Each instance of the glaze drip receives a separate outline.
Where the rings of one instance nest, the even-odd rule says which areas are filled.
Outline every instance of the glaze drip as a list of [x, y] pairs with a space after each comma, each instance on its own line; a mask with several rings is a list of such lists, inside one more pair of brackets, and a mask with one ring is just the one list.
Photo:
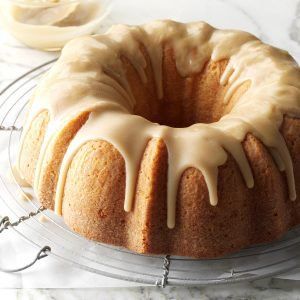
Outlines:
[[[294, 79], [300, 77], [299, 68], [287, 53], [264, 44], [246, 32], [227, 30], [218, 30], [203, 22], [184, 24], [171, 21], [156, 21], [143, 26], [131, 26], [120, 25], [114, 26], [104, 35], [80, 38], [72, 41], [63, 49], [61, 57], [38, 86], [30, 113], [24, 128], [23, 140], [33, 119], [43, 110], [48, 110], [51, 118], [39, 158], [34, 185], [37, 190], [45, 151], [57, 132], [71, 119], [75, 117], [81, 112], [90, 111], [89, 117], [70, 144], [61, 165], [55, 198], [55, 211], [62, 215], [62, 204], [67, 173], [73, 158], [82, 145], [92, 140], [105, 140], [112, 144], [121, 154], [125, 160], [126, 182], [124, 208], [127, 212], [132, 209], [140, 163], [145, 149], [150, 139], [159, 138], [165, 142], [168, 152], [167, 206], [168, 210], [167, 224], [169, 228], [175, 227], [176, 202], [178, 187], [182, 174], [188, 167], [195, 167], [201, 171], [206, 181], [211, 205], [217, 205], [218, 201], [217, 187], [218, 179], [218, 167], [227, 162], [228, 152], [236, 161], [248, 188], [252, 188], [255, 184], [252, 172], [241, 144], [247, 133], [251, 133], [261, 140], [268, 148], [280, 170], [285, 171], [288, 183], [290, 199], [295, 201], [296, 195], [292, 161], [285, 142], [279, 130], [284, 114], [300, 115], [300, 83]], [[247, 81], [251, 83], [247, 91], [239, 98], [230, 111], [217, 122], [206, 124], [200, 123], [184, 128], [175, 128], [154, 123], [140, 116], [134, 115], [134, 109], [139, 99], [135, 99], [130, 88], [121, 58], [126, 57], [135, 69], [143, 82], [148, 82], [145, 70], [147, 64], [140, 45], [146, 50], [151, 62], [159, 100], [163, 97], [163, 78], [162, 71], [163, 47], [167, 43], [174, 51], [176, 64], [179, 74], [183, 77], [200, 72], [209, 60], [216, 61], [228, 59], [228, 63], [221, 77], [220, 84], [228, 87], [224, 97], [224, 104], [230, 103], [232, 97], [240, 85]]]

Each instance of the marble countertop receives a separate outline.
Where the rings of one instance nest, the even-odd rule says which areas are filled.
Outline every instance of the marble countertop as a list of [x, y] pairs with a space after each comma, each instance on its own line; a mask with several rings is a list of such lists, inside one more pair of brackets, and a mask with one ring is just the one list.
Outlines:
[[[209, 22], [213, 25], [223, 28], [235, 28], [250, 31], [266, 42], [289, 51], [296, 60], [300, 63], [300, 0], [163, 0], [153, 0], [149, 2], [133, 0], [114, 0], [115, 4], [111, 14], [103, 27], [107, 27], [111, 24], [120, 22], [125, 23], [138, 23], [161, 18], [170, 18], [182, 21], [197, 20], [201, 19]], [[300, 299], [300, 282], [295, 280], [281, 279], [266, 279], [248, 283], [242, 283], [231, 285], [222, 285], [196, 288], [180, 287], [169, 287], [162, 289], [151, 287], [103, 288], [91, 289], [4, 289], [0, 290], [0, 299]], [[58, 53], [48, 53], [28, 48], [16, 41], [6, 33], [0, 30], [0, 90], [14, 79], [30, 69], [58, 55]]]
[[29, 300], [33, 299], [44, 300], [72, 300], [90, 300], [94, 299], [109, 300], [150, 300], [154, 299], [163, 300], [173, 300], [178, 299], [193, 300], [193, 299], [202, 300], [274, 300], [278, 299], [283, 300], [300, 300], [300, 291], [299, 282], [295, 282], [287, 280], [266, 279], [249, 283], [243, 283], [231, 285], [223, 285], [204, 287], [167, 287], [163, 289], [152, 287], [102, 288], [92, 289], [4, 289], [0, 290], [0, 298], [9, 300], [12, 299]]

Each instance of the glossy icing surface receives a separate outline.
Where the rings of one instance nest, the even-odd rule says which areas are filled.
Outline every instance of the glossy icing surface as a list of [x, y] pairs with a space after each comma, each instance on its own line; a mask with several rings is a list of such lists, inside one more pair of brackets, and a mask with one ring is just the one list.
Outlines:
[[30, 46], [43, 49], [56, 49], [62, 47], [66, 42], [75, 37], [82, 35], [86, 35], [91, 33], [98, 28], [102, 20], [107, 12], [103, 1], [94, 0], [76, 1], [59, 0], [55, 1], [34, 1], [25, 0], [14, 3], [4, 1], [0, 5], [0, 20], [4, 27], [14, 35], [18, 39]]
[[52, 1], [53, 4], [51, 6], [51, 1], [46, 7], [44, 1], [40, 2], [41, 6], [37, 6], [36, 2], [29, 1], [25, 1], [23, 5], [18, 5], [14, 4], [10, 6], [9, 13], [14, 20], [19, 23], [35, 25], [40, 26], [46, 25], [51, 26], [63, 27], [68, 26], [78, 26], [86, 23], [92, 20], [97, 14], [97, 10], [99, 10], [100, 6], [99, 2], [95, 1], [72, 1], [69, 3], [66, 1]]
[[[191, 166], [201, 170], [207, 184], [211, 205], [217, 205], [218, 201], [217, 189], [218, 175], [218, 167], [224, 164], [229, 153], [233, 156], [239, 166], [247, 187], [252, 188], [255, 184], [252, 173], [241, 143], [249, 131], [259, 138], [269, 149], [281, 171], [285, 171], [291, 200], [295, 200], [296, 196], [292, 161], [285, 142], [279, 130], [284, 114], [300, 116], [300, 96], [299, 67], [287, 53], [263, 43], [255, 37], [245, 32], [228, 30], [218, 30], [203, 22], [184, 24], [166, 20], [153, 22], [142, 26], [115, 25], [104, 35], [93, 36], [76, 39], [66, 45], [59, 60], [43, 79], [36, 90], [29, 116], [24, 128], [23, 139], [33, 119], [42, 111], [48, 110], [51, 119], [41, 151], [35, 175], [34, 188], [38, 187], [44, 157], [48, 146], [62, 127], [81, 112], [91, 111], [89, 118], [72, 141], [63, 160], [60, 170], [55, 201], [55, 209], [58, 214], [62, 214], [62, 205], [64, 186], [68, 170], [74, 156], [83, 144], [92, 140], [105, 140], [111, 143], [124, 157], [126, 169], [126, 186], [124, 209], [130, 212], [134, 200], [135, 188], [141, 159], [150, 138], [162, 138], [168, 148], [168, 187], [167, 192], [168, 214], [167, 226], [172, 229], [175, 225], [176, 200], [178, 185], [183, 171]], [[150, 58], [156, 83], [158, 99], [163, 97], [163, 79], [162, 70], [163, 46], [167, 42], [174, 50], [178, 72], [183, 76], [199, 72], [209, 60], [216, 61], [228, 59], [228, 63], [220, 81], [220, 85], [228, 85], [223, 103], [228, 103], [235, 91], [243, 82], [250, 81], [251, 85], [228, 112], [219, 121], [208, 124], [200, 123], [184, 128], [175, 128], [151, 122], [133, 112], [138, 99], [133, 98], [120, 55], [127, 57], [143, 81], [148, 81], [145, 73], [146, 61], [140, 47], [142, 43]]]

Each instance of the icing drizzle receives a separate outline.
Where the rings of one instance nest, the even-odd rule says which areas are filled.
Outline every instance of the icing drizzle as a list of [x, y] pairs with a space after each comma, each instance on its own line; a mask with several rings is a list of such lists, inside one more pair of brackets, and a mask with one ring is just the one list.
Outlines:
[[[286, 52], [264, 44], [255, 37], [245, 32], [229, 30], [218, 30], [203, 22], [184, 24], [166, 20], [157, 21], [141, 26], [115, 25], [106, 34], [76, 39], [68, 43], [58, 61], [42, 80], [35, 93], [35, 98], [24, 128], [23, 141], [32, 120], [43, 110], [48, 110], [51, 118], [36, 169], [34, 188], [37, 189], [44, 155], [50, 142], [62, 126], [81, 112], [91, 111], [89, 118], [71, 142], [61, 166], [55, 199], [55, 209], [58, 214], [62, 214], [62, 202], [67, 172], [74, 156], [82, 145], [91, 140], [105, 140], [111, 143], [124, 157], [126, 169], [126, 185], [124, 209], [130, 211], [133, 204], [138, 173], [141, 159], [150, 138], [163, 138], [168, 150], [168, 174], [167, 205], [168, 209], [167, 226], [172, 229], [175, 225], [176, 200], [178, 185], [183, 171], [189, 167], [195, 167], [201, 171], [207, 183], [211, 205], [217, 205], [218, 199], [217, 191], [218, 167], [226, 162], [229, 152], [236, 161], [248, 188], [252, 188], [254, 184], [253, 175], [241, 143], [249, 131], [268, 147], [279, 169], [286, 172], [290, 198], [295, 201], [296, 195], [292, 161], [285, 142], [279, 131], [283, 118], [283, 114], [300, 115], [300, 87], [298, 66]], [[145, 45], [151, 61], [159, 98], [163, 98], [162, 57], [162, 47], [164, 43], [170, 44], [174, 51], [177, 68], [182, 77], [200, 71], [208, 60], [218, 61], [224, 59], [230, 59], [220, 80], [220, 84], [229, 86], [224, 97], [224, 103], [228, 102], [235, 91], [244, 81], [251, 81], [250, 87], [240, 98], [231, 110], [217, 122], [206, 124], [200, 123], [184, 128], [174, 128], [150, 122], [144, 118], [133, 114], [136, 101], [132, 95], [120, 55], [126, 56], [137, 71], [143, 82], [147, 80], [145, 72], [146, 62], [139, 44]], [[185, 144], [194, 145], [187, 148]]]

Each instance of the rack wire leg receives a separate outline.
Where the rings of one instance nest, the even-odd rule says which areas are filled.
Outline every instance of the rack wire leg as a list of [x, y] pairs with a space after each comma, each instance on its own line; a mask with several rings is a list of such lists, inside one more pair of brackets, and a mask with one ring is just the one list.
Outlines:
[[159, 287], [165, 288], [168, 283], [168, 277], [170, 269], [171, 260], [170, 259], [170, 255], [166, 255], [163, 261], [163, 273], [162, 278], [156, 281], [155, 285]]
[[[46, 209], [44, 207], [40, 207], [37, 211], [29, 213], [28, 215], [20, 217], [17, 221], [13, 222], [11, 222], [8, 216], [3, 217], [0, 221], [0, 234], [4, 231], [10, 228], [19, 226], [19, 225], [27, 220], [36, 216]], [[0, 272], [10, 273], [14, 273], [22, 271], [27, 269], [31, 267], [38, 261], [48, 256], [48, 255], [51, 251], [51, 248], [48, 246], [43, 246], [39, 251], [31, 262], [21, 267], [17, 268], [9, 269], [0, 267]]]

